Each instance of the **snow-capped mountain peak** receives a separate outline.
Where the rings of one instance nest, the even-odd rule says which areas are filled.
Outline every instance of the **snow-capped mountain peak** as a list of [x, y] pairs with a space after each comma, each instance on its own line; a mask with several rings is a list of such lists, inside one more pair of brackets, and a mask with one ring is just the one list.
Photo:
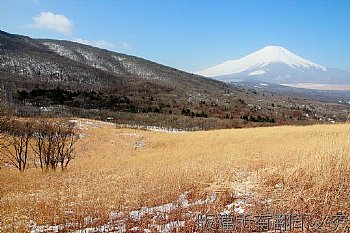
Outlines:
[[[321, 69], [325, 71], [326, 67], [320, 65], [307, 60], [293, 53], [282, 47], [278, 46], [267, 46], [262, 49], [256, 52], [254, 56], [259, 59], [264, 60], [269, 63], [276, 62], [281, 62], [286, 64], [294, 68], [304, 67], [305, 68], [317, 68]], [[251, 54], [252, 55], [255, 53]]]
[[[282, 63], [287, 65], [295, 69], [309, 68], [318, 69], [325, 71], [328, 69], [325, 67], [307, 60], [293, 53], [282, 47], [278, 46], [267, 46], [240, 59], [236, 60], [229, 60], [223, 63], [210, 68], [203, 71], [197, 72], [202, 75], [211, 77], [227, 75], [240, 73], [245, 71], [252, 70], [254, 75], [261, 74], [267, 72], [262, 68], [268, 65], [275, 63]], [[257, 69], [261, 70], [257, 74], [253, 71]]]

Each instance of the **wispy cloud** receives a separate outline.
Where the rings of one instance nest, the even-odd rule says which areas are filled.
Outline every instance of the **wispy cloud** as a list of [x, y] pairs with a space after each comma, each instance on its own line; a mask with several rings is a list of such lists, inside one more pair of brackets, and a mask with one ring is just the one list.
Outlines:
[[100, 48], [111, 49], [115, 48], [115, 45], [112, 43], [104, 40], [100, 40], [95, 42], [95, 46]]
[[122, 43], [122, 48], [126, 49], [130, 49], [131, 47], [129, 43], [125, 42]]
[[97, 47], [105, 49], [107, 49], [111, 50], [115, 48], [116, 46], [112, 43], [105, 40], [91, 41], [83, 39], [77, 38], [79, 39], [75, 39], [74, 42], [76, 42]]
[[52, 30], [63, 34], [70, 35], [73, 33], [74, 27], [72, 21], [70, 20], [65, 16], [61, 14], [55, 14], [51, 12], [47, 11], [45, 12], [41, 12], [40, 14], [33, 17], [33, 22], [28, 26], [33, 28], [40, 29]]
[[119, 44], [115, 44], [111, 42], [104, 40], [91, 41], [84, 39], [78, 38], [73, 40], [75, 42], [92, 46], [97, 47], [104, 49], [112, 50], [116, 50], [120, 49], [121, 50], [125, 50], [132, 49], [131, 45], [129, 43], [125, 42], [123, 42]]
[[84, 39], [76, 38], [78, 39], [74, 39], [73, 41], [79, 43], [89, 45], [94, 45], [89, 41]]

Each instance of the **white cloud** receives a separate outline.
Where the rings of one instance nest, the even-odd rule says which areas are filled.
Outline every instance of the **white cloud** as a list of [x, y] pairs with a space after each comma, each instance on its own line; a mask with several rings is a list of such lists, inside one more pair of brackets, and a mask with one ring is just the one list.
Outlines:
[[122, 45], [123, 48], [126, 49], [130, 49], [131, 47], [129, 43], [125, 42], [123, 42]]
[[65, 16], [60, 14], [56, 14], [46, 11], [48, 12], [41, 12], [40, 14], [33, 17], [33, 23], [29, 26], [31, 27], [39, 29], [45, 29], [52, 30], [68, 35], [72, 34], [73, 30], [73, 23]]
[[75, 42], [88, 45], [98, 47], [103, 49], [107, 49], [111, 50], [116, 47], [115, 46], [113, 43], [103, 40], [99, 40], [94, 42], [92, 41], [87, 40], [78, 38], [79, 39], [75, 39], [74, 42]]
[[91, 45], [92, 46], [93, 45], [90, 41], [83, 39], [78, 38], [72, 41], [74, 41], [75, 42], [87, 45]]
[[98, 40], [100, 41], [96, 41], [95, 44], [96, 47], [107, 49], [112, 49], [116, 46], [112, 43], [104, 40]]
[[85, 39], [78, 38], [73, 40], [73, 41], [79, 43], [96, 47], [104, 49], [112, 50], [121, 49], [125, 50], [130, 49], [132, 48], [130, 44], [126, 42], [125, 42], [118, 44], [117, 45], [111, 42], [104, 40], [90, 41]]

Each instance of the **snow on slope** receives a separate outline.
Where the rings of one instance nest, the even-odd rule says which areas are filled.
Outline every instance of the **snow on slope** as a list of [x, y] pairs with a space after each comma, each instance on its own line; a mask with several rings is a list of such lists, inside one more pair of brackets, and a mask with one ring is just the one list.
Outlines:
[[267, 72], [263, 70], [256, 70], [258, 71], [254, 71], [248, 74], [249, 76], [260, 75], [264, 74]]
[[293, 53], [282, 47], [278, 46], [267, 46], [240, 59], [236, 60], [229, 60], [223, 63], [205, 70], [198, 72], [198, 74], [205, 76], [211, 77], [227, 75], [239, 73], [248, 70], [253, 69], [257, 69], [261, 70], [257, 73], [252, 73], [249, 75], [257, 75], [267, 73], [262, 68], [270, 64], [275, 63], [283, 63], [295, 69], [304, 68], [315, 68], [326, 72], [327, 68], [325, 67], [307, 60]]

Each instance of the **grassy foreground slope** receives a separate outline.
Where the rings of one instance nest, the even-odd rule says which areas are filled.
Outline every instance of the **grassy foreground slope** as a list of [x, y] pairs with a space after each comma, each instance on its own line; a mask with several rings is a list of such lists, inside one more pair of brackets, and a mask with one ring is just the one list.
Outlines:
[[[296, 211], [307, 213], [333, 213], [337, 211], [350, 211], [350, 152], [350, 124], [302, 126], [291, 126], [207, 131], [203, 132], [169, 133], [116, 128], [115, 126], [95, 121], [81, 120], [83, 139], [78, 143], [76, 151], [77, 157], [66, 172], [44, 173], [31, 168], [23, 174], [7, 168], [2, 169], [0, 174], [2, 223], [5, 232], [28, 231], [30, 224], [45, 225], [63, 224], [72, 220], [85, 227], [93, 223], [85, 221], [87, 217], [96, 219], [93, 224], [104, 224], [110, 217], [112, 212], [118, 212], [130, 226], [149, 226], [147, 218], [138, 222], [127, 220], [130, 211], [174, 202], [185, 192], [190, 203], [204, 199], [209, 195], [215, 193], [215, 201], [202, 205], [184, 207], [182, 212], [197, 211], [216, 213], [225, 209], [237, 199], [249, 200], [251, 205], [244, 206], [245, 213], [287, 212]], [[170, 215], [170, 219], [186, 219], [178, 212]]]

